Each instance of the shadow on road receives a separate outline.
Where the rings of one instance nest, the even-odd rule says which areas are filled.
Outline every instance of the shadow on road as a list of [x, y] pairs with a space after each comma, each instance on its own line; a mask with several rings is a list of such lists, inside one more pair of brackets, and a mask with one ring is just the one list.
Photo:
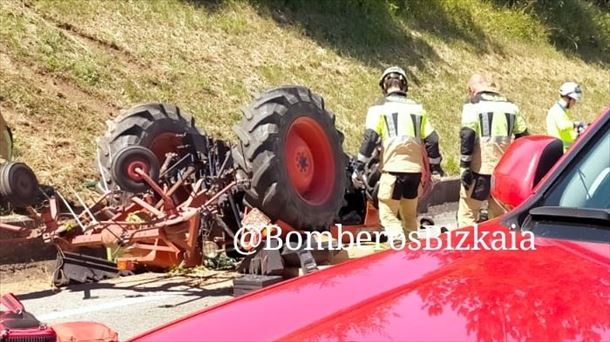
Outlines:
[[125, 296], [127, 298], [132, 298], [144, 296], [148, 293], [157, 293], [174, 294], [193, 298], [185, 301], [169, 305], [165, 305], [161, 307], [175, 307], [189, 303], [205, 297], [226, 296], [232, 295], [232, 284], [228, 283], [224, 286], [211, 289], [205, 288], [227, 282], [235, 278], [235, 273], [219, 273], [221, 272], [202, 276], [192, 276], [184, 275], [171, 277], [165, 274], [152, 275], [152, 277], [148, 276], [144, 279], [134, 277], [133, 280], [128, 277], [105, 281], [98, 283], [80, 284], [76, 284], [57, 290], [47, 290], [18, 295], [19, 300], [28, 300], [48, 297], [67, 292], [82, 292], [83, 296], [83, 300], [93, 299], [98, 298], [95, 291], [106, 290], [116, 290], [131, 291], [132, 293]]

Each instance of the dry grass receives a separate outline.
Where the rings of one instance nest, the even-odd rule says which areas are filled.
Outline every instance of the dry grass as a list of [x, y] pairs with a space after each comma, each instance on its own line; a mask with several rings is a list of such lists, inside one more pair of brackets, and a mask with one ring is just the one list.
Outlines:
[[[255, 93], [277, 85], [289, 83], [307, 85], [325, 97], [328, 107], [338, 114], [338, 125], [346, 134], [346, 149], [355, 153], [360, 140], [367, 106], [378, 97], [377, 78], [382, 69], [392, 63], [406, 66], [412, 75], [411, 97], [424, 103], [441, 136], [446, 169], [456, 172], [460, 107], [464, 97], [465, 82], [473, 71], [486, 71], [496, 76], [505, 94], [520, 105], [533, 132], [543, 132], [544, 114], [556, 97], [555, 91], [564, 80], [573, 79], [585, 85], [585, 100], [574, 114], [588, 121], [610, 100], [610, 72], [604, 62], [588, 63], [582, 58], [555, 48], [548, 42], [544, 25], [522, 12], [493, 7], [489, 2], [459, 0], [431, 1], [394, 14], [391, 7], [371, 7], [364, 16], [348, 11], [346, 17], [324, 16], [325, 9], [309, 10], [299, 1], [295, 8], [278, 9], [276, 1], [251, 2], [229, 1], [217, 3], [180, 1], [19, 1], [0, 1], [0, 109], [15, 129], [17, 155], [35, 168], [43, 181], [63, 187], [79, 187], [84, 181], [94, 179], [94, 139], [104, 131], [106, 120], [134, 104], [149, 101], [173, 102], [196, 117], [200, 127], [213, 134], [233, 140], [232, 124], [240, 118], [239, 108], [247, 103]], [[437, 18], [434, 12], [422, 13], [424, 7], [445, 15]]]

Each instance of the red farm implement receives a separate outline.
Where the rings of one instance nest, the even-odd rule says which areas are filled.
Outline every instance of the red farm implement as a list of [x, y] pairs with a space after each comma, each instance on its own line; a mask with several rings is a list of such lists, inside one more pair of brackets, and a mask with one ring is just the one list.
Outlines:
[[[191, 267], [201, 264], [203, 259], [223, 253], [236, 256], [234, 237], [245, 222], [258, 222], [262, 226], [275, 222], [284, 231], [331, 230], [339, 222], [345, 231], [379, 230], [375, 191], [379, 173], [377, 159], [366, 166], [368, 183], [366, 189], [356, 189], [350, 181], [353, 159], [342, 151], [343, 134], [334, 127], [334, 114], [325, 108], [323, 99], [304, 87], [290, 86], [268, 90], [243, 110], [243, 119], [233, 128], [240, 142], [232, 147], [224, 141], [211, 138], [197, 129], [193, 120], [185, 117], [175, 105], [147, 104], [132, 108], [110, 123], [107, 133], [98, 140], [97, 164], [101, 175], [98, 185], [101, 195], [93, 204], [87, 205], [75, 194], [80, 206], [70, 205], [60, 193], [50, 194], [36, 210], [25, 201], [19, 203], [42, 227], [32, 230], [0, 223], [0, 227], [24, 238], [41, 238], [57, 247], [58, 261], [54, 279], [56, 285], [64, 285], [72, 281], [89, 282], [139, 268], [164, 269], [178, 266]], [[0, 166], [0, 175], [6, 175], [4, 183], [0, 180], [0, 194], [9, 200], [31, 196], [32, 188], [37, 188], [35, 176], [23, 164], [10, 163]], [[259, 265], [269, 262], [259, 252], [244, 259], [241, 269], [248, 273], [276, 274], [284, 265]], [[430, 189], [429, 175], [424, 175], [423, 189]]]

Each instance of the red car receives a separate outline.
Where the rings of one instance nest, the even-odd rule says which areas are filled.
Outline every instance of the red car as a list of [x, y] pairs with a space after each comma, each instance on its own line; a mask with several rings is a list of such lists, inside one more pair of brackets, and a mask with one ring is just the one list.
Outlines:
[[9, 293], [0, 297], [0, 342], [85, 342], [107, 342], [118, 341], [118, 334], [101, 323], [91, 322], [70, 322], [60, 323], [49, 326], [45, 323], [39, 321], [30, 313], [26, 311], [22, 303], [13, 294]]
[[[493, 193], [498, 200], [513, 209], [506, 215], [478, 226], [478, 235], [485, 235], [483, 242], [491, 245], [494, 233], [510, 236], [510, 232], [533, 232], [536, 250], [472, 250], [479, 241], [471, 233], [462, 246], [471, 250], [389, 250], [278, 284], [187, 316], [136, 337], [136, 341], [202, 341], [334, 340], [461, 341], [475, 340], [486, 341], [526, 340], [537, 341], [561, 341], [565, 340], [610, 341], [610, 105], [601, 114], [574, 146], [563, 157], [561, 143], [549, 137], [533, 136], [519, 139], [512, 145], [497, 168]], [[467, 227], [450, 233], [453, 238], [465, 232], [474, 233], [475, 227]], [[507, 244], [519, 245], [525, 238], [516, 233]], [[445, 243], [449, 235], [443, 234]]]

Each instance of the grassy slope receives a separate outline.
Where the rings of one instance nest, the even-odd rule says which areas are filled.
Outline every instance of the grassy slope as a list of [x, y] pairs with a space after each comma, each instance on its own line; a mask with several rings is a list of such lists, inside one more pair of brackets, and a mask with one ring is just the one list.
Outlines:
[[95, 146], [94, 139], [105, 130], [104, 122], [134, 104], [149, 101], [174, 102], [197, 118], [200, 127], [222, 137], [234, 139], [230, 126], [240, 118], [239, 107], [247, 103], [255, 93], [276, 85], [290, 83], [307, 85], [325, 97], [327, 106], [338, 114], [338, 125], [346, 134], [347, 150], [355, 152], [359, 143], [366, 109], [379, 95], [376, 78], [384, 67], [397, 63], [408, 69], [412, 79], [411, 96], [424, 103], [442, 139], [441, 146], [447, 170], [456, 172], [460, 107], [464, 98], [465, 82], [473, 71], [486, 71], [496, 76], [503, 92], [520, 105], [532, 131], [543, 133], [545, 112], [556, 98], [556, 90], [563, 81], [573, 79], [584, 84], [585, 100], [574, 114], [589, 121], [610, 99], [609, 42], [610, 15], [580, 0], [564, 1], [592, 20], [586, 34], [566, 36], [555, 26], [549, 25], [550, 13], [508, 9], [500, 5], [501, 1], [465, 0], [412, 0], [407, 7], [399, 1], [314, 2], [310, 1], [195, 2], [175, 0], [159, 1], [15, 1], [0, 1], [0, 110], [14, 127], [17, 138], [17, 155], [34, 167], [45, 182], [77, 188], [85, 180], [95, 178], [94, 160]]

